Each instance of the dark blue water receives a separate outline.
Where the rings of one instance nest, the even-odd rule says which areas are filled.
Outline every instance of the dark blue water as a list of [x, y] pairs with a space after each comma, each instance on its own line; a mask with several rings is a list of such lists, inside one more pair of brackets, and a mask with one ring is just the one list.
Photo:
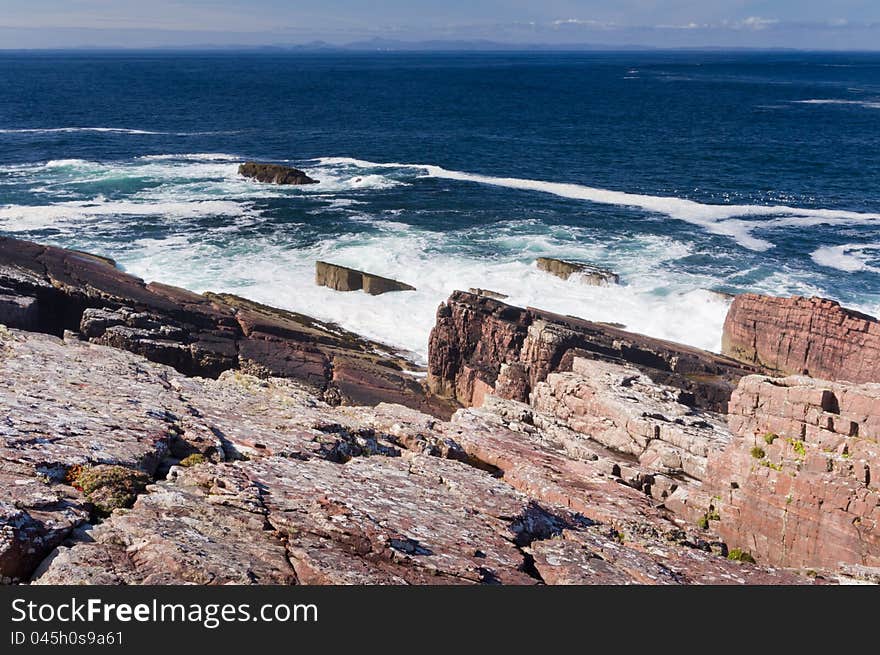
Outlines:
[[[106, 253], [137, 274], [195, 288], [234, 291], [326, 318], [420, 353], [437, 304], [455, 287], [486, 286], [510, 294], [512, 301], [629, 325], [634, 329], [715, 349], [726, 302], [707, 290], [819, 294], [877, 313], [880, 303], [880, 55], [854, 54], [427, 54], [387, 55], [0, 54], [0, 233]], [[316, 257], [352, 264], [414, 283], [419, 291], [376, 298], [317, 289], [310, 282]], [[530, 264], [539, 255], [570, 257], [619, 270], [624, 286], [598, 289], [545, 276]], [[321, 185], [295, 189], [264, 187], [237, 178], [237, 163], [246, 159], [289, 161], [321, 180]]]

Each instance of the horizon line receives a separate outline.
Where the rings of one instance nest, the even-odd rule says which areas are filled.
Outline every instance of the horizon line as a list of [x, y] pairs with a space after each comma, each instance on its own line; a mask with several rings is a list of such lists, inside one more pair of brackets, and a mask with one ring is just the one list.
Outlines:
[[880, 54], [880, 45], [876, 49], [864, 48], [802, 48], [791, 46], [723, 46], [706, 45], [686, 46], [663, 46], [632, 44], [614, 45], [600, 43], [566, 44], [508, 43], [487, 41], [426, 40], [410, 42], [402, 41], [389, 45], [371, 47], [369, 41], [335, 44], [320, 41], [300, 44], [274, 44], [256, 45], [234, 44], [161, 45], [127, 46], [121, 45], [95, 46], [91, 45], [52, 47], [0, 47], [0, 53], [11, 53], [156, 52], [218, 53], [218, 51], [252, 53], [271, 51], [309, 53], [336, 52], [384, 54], [407, 53], [489, 53], [592, 53], [701, 52], [727, 53], [748, 52], [768, 52], [849, 54]]

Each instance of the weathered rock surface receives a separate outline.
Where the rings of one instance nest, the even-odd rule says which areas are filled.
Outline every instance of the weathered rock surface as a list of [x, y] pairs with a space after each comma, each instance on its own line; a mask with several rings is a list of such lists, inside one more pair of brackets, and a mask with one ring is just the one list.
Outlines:
[[739, 360], [760, 366], [773, 373], [807, 375], [820, 379], [856, 382], [880, 382], [880, 320], [842, 307], [837, 303], [826, 299], [797, 297], [781, 298], [742, 293], [735, 298], [725, 321], [722, 347], [724, 353]]
[[731, 546], [750, 550], [757, 559], [782, 565], [837, 568], [842, 564], [880, 567], [880, 442], [880, 384], [851, 385], [821, 381], [805, 377], [774, 379], [752, 375], [743, 379], [730, 404], [730, 428], [736, 436], [730, 447], [709, 460], [707, 483], [710, 493], [719, 499], [720, 519], [715, 527]]
[[682, 403], [701, 408], [724, 413], [731, 393], [742, 376], [757, 371], [752, 367], [705, 351], [628, 332], [609, 326], [529, 308], [524, 310], [492, 299], [458, 291], [438, 309], [437, 322], [430, 336], [428, 382], [431, 391], [440, 396], [454, 399], [466, 406], [479, 405], [488, 392], [513, 400], [527, 401], [536, 384], [546, 379], [550, 373], [571, 371], [573, 358], [580, 357], [633, 365], [655, 382], [683, 390]]
[[486, 289], [478, 288], [470, 288], [469, 293], [480, 296], [484, 296], [498, 300], [504, 300], [508, 298], [508, 295], [499, 292]]
[[0, 237], [0, 287], [9, 290], [0, 294], [0, 315], [8, 326], [60, 335], [66, 330], [78, 331], [94, 343], [126, 349], [190, 375], [216, 377], [226, 370], [239, 368], [258, 375], [295, 378], [309, 384], [331, 401], [364, 404], [389, 400], [448, 416], [452, 410], [436, 399], [430, 399], [410, 372], [418, 369], [386, 347], [306, 316], [261, 305], [228, 294], [200, 294], [158, 283], [146, 283], [113, 267], [111, 261], [87, 254]]
[[550, 273], [565, 280], [569, 279], [573, 275], [583, 283], [595, 286], [600, 286], [612, 284], [619, 284], [619, 275], [611, 271], [588, 264], [576, 262], [572, 262], [546, 257], [540, 257], [536, 259], [536, 264], [539, 269]]
[[387, 292], [415, 290], [415, 287], [399, 281], [342, 266], [321, 261], [316, 261], [316, 285], [323, 286], [339, 291], [353, 291], [362, 290], [371, 295], [380, 295]]
[[[259, 378], [229, 370], [216, 379], [191, 378], [131, 353], [83, 341], [15, 331], [4, 332], [0, 345], [0, 496], [5, 499], [0, 516], [0, 575], [48, 584], [287, 583], [691, 583], [714, 582], [782, 584], [810, 581], [787, 572], [728, 561], [643, 492], [623, 483], [607, 453], [573, 431], [560, 427], [542, 431], [525, 422], [529, 407], [505, 400], [480, 410], [460, 410], [451, 424], [399, 405], [333, 408], [315, 397], [310, 388], [292, 380]], [[72, 468], [109, 465], [137, 470], [154, 478], [129, 509], [118, 509], [101, 522], [82, 491], [66, 483]], [[176, 463], [195, 451], [205, 460], [189, 468]]]
[[240, 175], [254, 179], [260, 182], [284, 185], [301, 185], [318, 183], [318, 181], [311, 178], [304, 172], [295, 168], [281, 165], [249, 162], [240, 165], [238, 171]]
[[668, 476], [686, 475], [697, 480], [705, 479], [708, 456], [725, 448], [731, 438], [722, 416], [699, 411], [680, 402], [684, 391], [656, 384], [636, 369], [599, 361], [574, 358], [571, 373], [551, 373], [545, 382], [538, 383], [532, 395], [532, 405], [536, 411], [552, 415], [574, 431], [583, 434], [617, 452], [631, 455], [637, 458], [641, 466]]

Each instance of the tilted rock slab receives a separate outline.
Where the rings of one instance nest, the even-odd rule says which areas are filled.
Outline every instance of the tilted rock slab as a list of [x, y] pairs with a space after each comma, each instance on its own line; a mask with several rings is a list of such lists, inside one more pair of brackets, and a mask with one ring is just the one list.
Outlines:
[[397, 402], [444, 416], [452, 414], [448, 404], [426, 396], [424, 389], [408, 372], [414, 367], [387, 347], [307, 316], [274, 308], [228, 294], [198, 294], [162, 283], [149, 283], [118, 270], [109, 259], [0, 236], [0, 321], [8, 326], [62, 336], [65, 330], [80, 332], [92, 342], [132, 351], [154, 361], [171, 366], [184, 374], [216, 378], [225, 370], [240, 369], [259, 376], [289, 377], [309, 384], [332, 403], [368, 404], [385, 401]]
[[848, 381], [853, 383], [880, 382], [880, 320], [845, 308], [830, 299], [797, 297], [782, 298], [743, 293], [734, 299], [724, 325], [722, 349], [726, 355], [784, 375], [808, 375], [819, 379]]
[[537, 384], [546, 379], [549, 373], [570, 371], [575, 356], [633, 365], [656, 382], [681, 389], [688, 394], [683, 400], [689, 405], [724, 413], [731, 393], [742, 375], [758, 372], [755, 368], [705, 351], [644, 336], [601, 324], [533, 309], [518, 308], [487, 297], [456, 291], [438, 310], [436, 325], [432, 331], [429, 344], [428, 386], [435, 394], [455, 400], [465, 406], [479, 406], [488, 394], [525, 402]]
[[371, 295], [379, 295], [390, 292], [416, 290], [413, 286], [399, 281], [339, 265], [320, 261], [316, 261], [316, 284], [342, 292], [362, 290]]
[[539, 269], [566, 280], [574, 276], [585, 284], [600, 286], [620, 283], [619, 275], [609, 270], [579, 262], [572, 262], [546, 257], [540, 257], [536, 259], [536, 264]]

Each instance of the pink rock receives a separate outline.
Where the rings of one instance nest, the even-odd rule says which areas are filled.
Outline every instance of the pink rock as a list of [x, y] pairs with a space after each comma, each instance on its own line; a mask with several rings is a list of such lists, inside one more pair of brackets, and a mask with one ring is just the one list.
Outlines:
[[880, 322], [875, 318], [842, 307], [834, 301], [813, 297], [778, 298], [753, 294], [742, 294], [735, 298], [725, 321], [722, 350], [727, 356], [783, 374], [805, 374], [821, 379], [844, 380], [856, 383], [880, 381]]

